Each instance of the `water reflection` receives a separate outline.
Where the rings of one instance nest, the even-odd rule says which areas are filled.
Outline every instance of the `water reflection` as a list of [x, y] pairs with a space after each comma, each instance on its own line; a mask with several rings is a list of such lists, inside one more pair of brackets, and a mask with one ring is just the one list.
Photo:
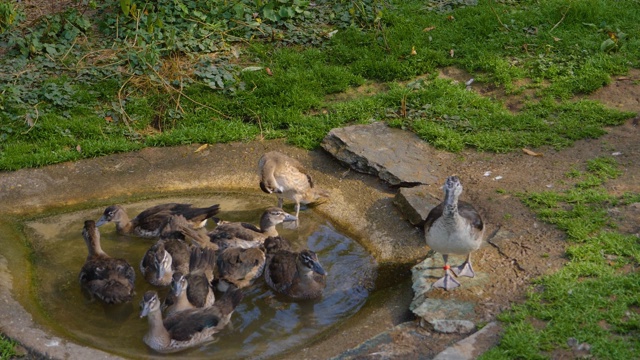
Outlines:
[[[245, 290], [245, 297], [234, 313], [230, 327], [221, 333], [217, 340], [197, 348], [180, 353], [180, 358], [265, 358], [279, 354], [304, 343], [357, 312], [364, 303], [375, 280], [375, 261], [357, 242], [339, 233], [330, 222], [311, 211], [302, 211], [300, 215], [300, 227], [296, 229], [277, 228], [281, 235], [288, 239], [297, 251], [306, 247], [316, 252], [322, 265], [328, 272], [327, 285], [322, 298], [314, 301], [290, 302], [271, 291], [261, 279], [253, 286]], [[138, 303], [145, 290], [156, 289], [163, 299], [169, 288], [156, 288], [146, 283], [139, 272], [138, 266], [143, 254], [155, 241], [116, 235], [114, 225], [106, 225], [100, 228], [102, 236], [102, 247], [110, 256], [126, 258], [136, 269], [136, 295], [133, 303], [107, 306], [98, 301], [89, 301], [79, 288], [78, 273], [88, 253], [81, 234], [84, 219], [97, 219], [104, 209], [100, 208], [55, 216], [28, 223], [26, 229], [34, 250], [35, 280], [35, 292], [43, 312], [54, 331], [77, 342], [126, 357], [135, 358], [164, 357], [149, 350], [141, 340], [148, 328], [147, 319], [138, 318]], [[226, 220], [256, 223], [265, 207], [272, 206], [273, 202], [260, 196], [252, 197], [221, 194], [204, 198], [165, 199], [124, 205], [129, 215], [133, 216], [148, 207], [163, 202], [190, 202], [197, 206], [208, 206], [214, 203], [221, 203], [220, 217]]]

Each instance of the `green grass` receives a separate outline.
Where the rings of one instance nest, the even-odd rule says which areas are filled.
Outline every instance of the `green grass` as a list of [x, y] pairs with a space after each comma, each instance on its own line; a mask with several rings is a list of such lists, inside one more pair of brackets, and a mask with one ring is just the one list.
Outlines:
[[[53, 54], [33, 53], [28, 57], [9, 52], [0, 62], [3, 83], [0, 92], [0, 170], [14, 170], [156, 146], [285, 138], [289, 143], [309, 149], [315, 148], [332, 127], [380, 120], [410, 130], [434, 146], [452, 152], [471, 147], [482, 151], [505, 152], [525, 147], [551, 146], [555, 148], [570, 146], [575, 140], [602, 136], [605, 126], [616, 125], [633, 116], [587, 101], [571, 101], [576, 94], [588, 94], [610, 82], [610, 76], [624, 73], [631, 67], [639, 67], [640, 37], [640, 13], [627, 10], [637, 5], [637, 1], [559, 1], [480, 2], [477, 6], [460, 7], [447, 14], [429, 10], [430, 1], [392, 1], [373, 16], [380, 1], [366, 0], [358, 2], [318, 2], [317, 13], [326, 16], [279, 28], [279, 40], [271, 41], [263, 37], [241, 42], [241, 56], [233, 62], [226, 61], [228, 52], [221, 51], [220, 59], [213, 62], [199, 53], [190, 53], [187, 63], [199, 66], [197, 75], [185, 73], [188, 81], [174, 75], [181, 65], [170, 66], [176, 58], [139, 52], [122, 41], [109, 41], [113, 33], [92, 33], [91, 21], [71, 12], [38, 24], [58, 25], [67, 32], [40, 31], [35, 25], [28, 39], [41, 34], [40, 42], [52, 41], [58, 50]], [[455, 66], [470, 72], [476, 81], [503, 86], [508, 93], [518, 94], [527, 88], [536, 92], [520, 113], [512, 114], [499, 102], [468, 91], [462, 85], [435, 78], [438, 67]], [[386, 83], [390, 91], [363, 95], [338, 103], [328, 101], [328, 96], [370, 82]], [[110, 58], [98, 67], [74, 68], [76, 64], [99, 52], [102, 44], [116, 47]], [[301, 30], [314, 28], [319, 31], [338, 30], [331, 40], [304, 42]], [[69, 33], [81, 29], [97, 42], [73, 46]], [[225, 89], [211, 89], [202, 76], [225, 76]], [[335, 20], [346, 16], [352, 20], [351, 27]], [[261, 71], [239, 71], [248, 66], [261, 66]], [[425, 81], [403, 82], [428, 73]], [[228, 47], [234, 40], [220, 39]], [[363, 5], [351, 14], [354, 4]], [[407, 114], [400, 113], [405, 101]], [[193, 1], [195, 7], [205, 3]], [[192, 45], [198, 42], [185, 38]]]
[[[636, 236], [617, 232], [615, 220], [611, 218], [607, 210], [617, 206], [624, 206], [634, 202], [639, 198], [639, 194], [628, 194], [618, 197], [608, 194], [602, 186], [605, 180], [617, 177], [620, 173], [614, 159], [606, 157], [589, 160], [583, 172], [573, 171], [571, 175], [577, 181], [574, 188], [563, 192], [547, 192], [521, 195], [523, 201], [535, 211], [540, 218], [556, 225], [567, 233], [568, 246], [566, 252], [569, 263], [559, 271], [536, 280], [528, 295], [528, 299], [524, 304], [515, 306], [498, 317], [507, 324], [505, 334], [499, 345], [483, 355], [481, 359], [545, 359], [560, 356], [553, 351], [571, 351], [567, 343], [570, 337], [591, 345], [591, 355], [598, 359], [631, 359], [640, 357], [640, 275], [637, 271], [640, 260], [640, 242]], [[589, 179], [587, 187], [582, 179], [597, 178], [597, 183]]]
[[5, 337], [4, 335], [0, 334], [0, 359], [2, 360], [6, 360], [11, 359], [16, 355], [15, 348], [16, 343], [12, 340]]

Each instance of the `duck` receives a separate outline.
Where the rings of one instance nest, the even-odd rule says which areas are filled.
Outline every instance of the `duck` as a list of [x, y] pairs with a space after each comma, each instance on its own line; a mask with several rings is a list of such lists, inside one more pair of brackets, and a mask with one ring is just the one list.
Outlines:
[[82, 289], [89, 293], [92, 299], [97, 298], [108, 304], [116, 304], [130, 302], [133, 298], [134, 294], [135, 272], [132, 266], [124, 259], [111, 257], [102, 250], [100, 240], [100, 233], [94, 220], [85, 220], [82, 232], [83, 237], [88, 249], [88, 255], [79, 273], [79, 280]]
[[189, 309], [175, 313], [163, 320], [160, 301], [157, 292], [152, 290], [145, 293], [140, 303], [140, 318], [148, 317], [149, 330], [143, 337], [143, 342], [150, 348], [161, 353], [171, 353], [194, 347], [213, 340], [214, 335], [224, 329], [230, 321], [231, 316], [244, 296], [241, 289], [231, 289], [222, 295], [220, 299], [211, 306], [202, 308]]
[[239, 247], [244, 248], [257, 247], [263, 244], [265, 239], [270, 236], [278, 236], [276, 225], [286, 222], [296, 221], [297, 217], [287, 213], [282, 208], [276, 207], [270, 207], [265, 210], [261, 216], [259, 228], [251, 224], [240, 222], [222, 223], [207, 234], [210, 241], [216, 244], [222, 250], [228, 247]]
[[160, 239], [147, 250], [140, 262], [139, 268], [141, 273], [147, 282], [154, 286], [165, 287], [170, 285], [172, 278], [174, 272], [179, 271], [186, 274], [189, 270], [190, 247], [185, 241], [173, 238], [167, 239]]
[[214, 305], [215, 297], [211, 283], [213, 281], [216, 270], [216, 252], [212, 249], [193, 247], [191, 251], [189, 263], [189, 272], [185, 274], [179, 271], [174, 272], [172, 276], [171, 287], [173, 291], [165, 300], [165, 305], [170, 306], [176, 301], [177, 296], [181, 295], [178, 290], [184, 290], [187, 302], [194, 307], [199, 308]]
[[197, 307], [202, 307], [211, 306], [215, 300], [213, 289], [211, 284], [217, 272], [216, 263], [217, 254], [213, 249], [205, 248], [193, 248], [191, 254], [189, 266], [189, 273], [186, 277], [188, 281], [187, 294], [189, 301]]
[[216, 286], [219, 291], [224, 292], [232, 285], [237, 288], [243, 288], [252, 285], [263, 273], [266, 257], [263, 249], [259, 247], [246, 248], [236, 247], [229, 247], [219, 252], [217, 260], [218, 277]]
[[[444, 276], [436, 281], [431, 287], [449, 290], [459, 287], [460, 283], [452, 276], [451, 271], [457, 276], [475, 277], [471, 262], [471, 253], [480, 248], [484, 237], [485, 225], [480, 214], [471, 203], [458, 200], [463, 190], [459, 177], [454, 175], [447, 178], [443, 186], [444, 200], [429, 212], [424, 225], [426, 243], [433, 250], [441, 254], [444, 261]], [[466, 259], [460, 266], [451, 268], [448, 261], [448, 254], [466, 255]]]
[[170, 287], [171, 291], [165, 300], [165, 315], [169, 316], [184, 310], [194, 309], [197, 307], [190, 302], [187, 296], [188, 279], [183, 273], [178, 271], [173, 273], [172, 279]]
[[322, 296], [323, 291], [326, 286], [326, 281], [327, 273], [322, 266], [319, 261], [316, 253], [307, 249], [297, 252], [285, 249], [288, 247], [279, 237], [270, 237], [265, 242], [265, 248], [268, 249], [267, 260], [264, 272], [265, 281], [270, 288], [277, 293], [294, 300], [305, 300], [316, 299]]
[[129, 218], [124, 208], [120, 205], [111, 205], [106, 208], [96, 224], [98, 227], [110, 222], [115, 223], [117, 233], [121, 235], [133, 235], [145, 238], [158, 238], [166, 229], [169, 218], [174, 215], [182, 215], [195, 228], [201, 228], [205, 226], [208, 219], [219, 213], [219, 203], [205, 208], [198, 208], [194, 207], [190, 204], [178, 203], [164, 203], [148, 208], [140, 213], [132, 219]]
[[272, 151], [264, 154], [259, 160], [258, 164], [260, 180], [259, 185], [262, 191], [269, 194], [276, 194], [278, 201], [278, 207], [282, 208], [285, 199], [295, 202], [295, 217], [299, 218], [300, 204], [307, 204], [316, 202], [323, 198], [329, 198], [329, 191], [315, 187], [312, 177], [299, 161], [277, 151]]

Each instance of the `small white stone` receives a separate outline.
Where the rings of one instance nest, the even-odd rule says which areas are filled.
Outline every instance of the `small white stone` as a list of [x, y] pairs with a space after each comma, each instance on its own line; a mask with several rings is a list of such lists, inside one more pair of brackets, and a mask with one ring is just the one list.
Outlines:
[[54, 339], [52, 340], [51, 340], [46, 343], [45, 342], [45, 346], [50, 347], [56, 347], [60, 345], [60, 344], [59, 340], [55, 339]]

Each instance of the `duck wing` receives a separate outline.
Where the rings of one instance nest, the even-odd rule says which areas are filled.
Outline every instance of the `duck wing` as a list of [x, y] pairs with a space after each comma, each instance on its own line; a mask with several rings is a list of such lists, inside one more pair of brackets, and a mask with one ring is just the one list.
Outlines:
[[218, 258], [218, 262], [219, 278], [233, 284], [239, 288], [249, 286], [257, 277], [261, 276], [265, 265], [265, 254], [260, 248], [227, 248], [221, 252]]
[[281, 293], [286, 292], [293, 282], [297, 274], [297, 269], [296, 262], [297, 254], [289, 251], [278, 251], [270, 257], [270, 260], [265, 269], [265, 279], [269, 285], [276, 291]]

